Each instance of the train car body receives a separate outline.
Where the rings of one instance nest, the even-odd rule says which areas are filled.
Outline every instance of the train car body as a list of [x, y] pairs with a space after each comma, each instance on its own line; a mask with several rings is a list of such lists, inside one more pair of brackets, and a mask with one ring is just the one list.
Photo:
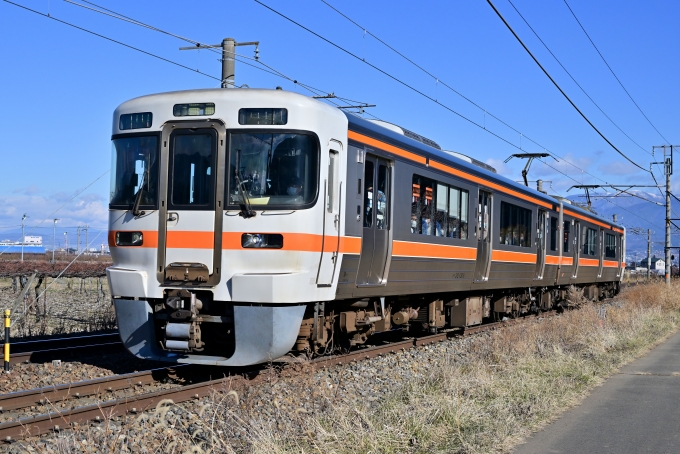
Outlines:
[[320, 354], [366, 342], [372, 334], [397, 329], [428, 330], [474, 325], [485, 320], [555, 307], [565, 300], [568, 286], [582, 287], [591, 299], [618, 292], [625, 250], [625, 229], [591, 213], [526, 187], [439, 149], [435, 143], [392, 125], [365, 120], [308, 97], [280, 90], [219, 89], [182, 91], [140, 97], [121, 104], [114, 113], [109, 239], [113, 264], [107, 271], [123, 343], [137, 357], [174, 362], [241, 366], [274, 360], [292, 350]]

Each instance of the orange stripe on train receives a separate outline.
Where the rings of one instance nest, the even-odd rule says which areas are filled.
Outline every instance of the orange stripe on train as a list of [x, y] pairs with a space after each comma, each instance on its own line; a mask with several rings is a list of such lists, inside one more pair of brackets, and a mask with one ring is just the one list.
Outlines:
[[477, 250], [476, 248], [435, 244], [414, 242], [400, 241], [393, 241], [392, 256], [433, 258], [468, 260], [476, 260]]
[[496, 250], [492, 250], [492, 261], [506, 262], [529, 263], [536, 263], [536, 254], [526, 253], [508, 251]]

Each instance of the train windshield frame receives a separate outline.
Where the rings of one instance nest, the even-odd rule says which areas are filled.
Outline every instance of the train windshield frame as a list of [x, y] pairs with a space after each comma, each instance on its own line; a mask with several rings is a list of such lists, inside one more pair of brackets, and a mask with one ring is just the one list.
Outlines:
[[[313, 207], [318, 198], [319, 186], [320, 141], [314, 132], [291, 130], [261, 130], [246, 129], [229, 131], [229, 159], [225, 199], [228, 207], [232, 209], [243, 204], [243, 197], [247, 197], [252, 209], [275, 210], [303, 209]], [[243, 191], [239, 191], [235, 172], [237, 160], [240, 169], [239, 176]]]
[[158, 179], [159, 169], [159, 154], [160, 134], [151, 133], [138, 133], [134, 134], [119, 134], [112, 137], [110, 192], [109, 209], [132, 209], [138, 196], [140, 200], [139, 206], [141, 209], [154, 210], [158, 209], [159, 189]]

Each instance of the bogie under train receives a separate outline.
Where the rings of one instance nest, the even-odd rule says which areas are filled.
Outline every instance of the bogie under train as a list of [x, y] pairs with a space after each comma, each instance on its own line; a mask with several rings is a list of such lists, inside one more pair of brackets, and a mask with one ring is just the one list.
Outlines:
[[319, 101], [283, 90], [211, 89], [158, 94], [132, 99], [116, 108], [113, 121], [109, 242], [114, 263], [107, 271], [122, 340], [131, 352], [141, 358], [174, 362], [237, 366], [267, 362], [293, 351], [324, 354], [364, 343], [375, 333], [397, 330], [435, 332], [442, 329], [475, 325], [491, 320], [563, 306], [569, 285], [583, 288], [590, 299], [613, 295], [619, 290], [625, 249], [625, 228], [587, 211], [507, 179], [481, 163], [440, 149], [436, 143], [399, 127], [346, 114]]

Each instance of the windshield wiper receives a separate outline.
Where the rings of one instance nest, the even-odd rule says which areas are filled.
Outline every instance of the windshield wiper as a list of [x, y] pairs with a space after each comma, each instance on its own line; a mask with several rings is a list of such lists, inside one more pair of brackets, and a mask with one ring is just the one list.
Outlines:
[[237, 150], [236, 154], [235, 173], [235, 180], [238, 190], [239, 194], [241, 197], [241, 203], [239, 203], [241, 210], [239, 214], [241, 216], [245, 219], [253, 217], [257, 214], [252, 210], [247, 192], [243, 188], [243, 183], [240, 178], [239, 173], [240, 173], [239, 169], [240, 159], [241, 150]]
[[135, 199], [132, 210], [132, 214], [136, 217], [145, 214], [144, 212], [139, 210], [140, 203], [142, 198], [144, 185], [146, 184], [148, 172], [148, 166], [142, 176], [142, 182], [136, 194], [135, 195]]

